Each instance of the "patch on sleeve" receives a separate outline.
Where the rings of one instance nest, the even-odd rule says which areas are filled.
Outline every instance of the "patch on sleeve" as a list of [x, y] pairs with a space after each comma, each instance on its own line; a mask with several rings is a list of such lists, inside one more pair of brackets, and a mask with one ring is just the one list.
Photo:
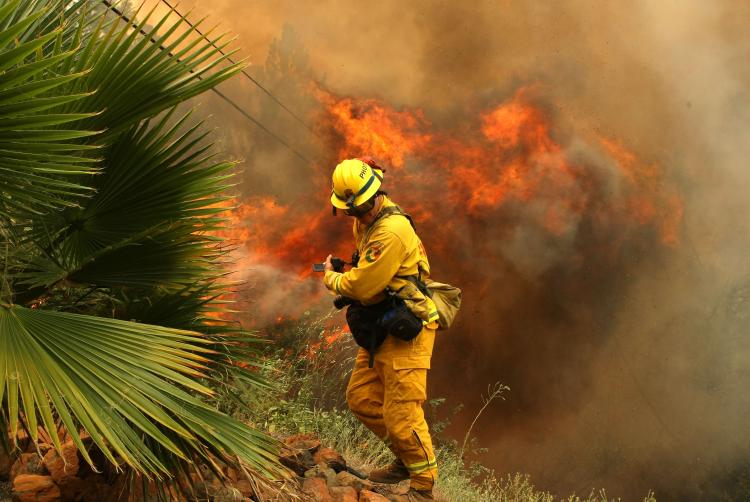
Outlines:
[[380, 241], [376, 241], [371, 243], [368, 247], [365, 252], [365, 260], [369, 263], [374, 263], [382, 254], [384, 247], [384, 243]]

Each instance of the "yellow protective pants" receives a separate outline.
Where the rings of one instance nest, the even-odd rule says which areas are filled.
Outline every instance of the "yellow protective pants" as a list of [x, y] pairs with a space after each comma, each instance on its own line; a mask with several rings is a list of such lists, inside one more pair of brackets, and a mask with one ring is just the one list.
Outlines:
[[364, 348], [360, 348], [347, 390], [347, 400], [349, 407], [356, 417], [387, 444], [394, 453], [405, 465], [410, 472], [411, 486], [416, 489], [431, 489], [437, 477], [437, 465], [431, 439], [422, 406], [426, 398], [426, 380], [435, 338], [435, 331], [432, 323], [415, 338], [407, 342], [389, 335], [375, 354], [374, 367], [369, 369], [369, 354]]

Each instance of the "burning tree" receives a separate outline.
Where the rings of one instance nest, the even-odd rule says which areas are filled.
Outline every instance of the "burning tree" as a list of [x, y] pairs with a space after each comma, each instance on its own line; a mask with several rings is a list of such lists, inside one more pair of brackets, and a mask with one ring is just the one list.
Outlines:
[[[219, 213], [234, 163], [217, 160], [198, 120], [174, 107], [237, 73], [243, 64], [225, 65], [217, 47], [224, 47], [223, 35], [210, 42], [199, 37], [181, 21], [155, 20], [155, 29], [143, 36], [150, 14], [136, 25], [111, 15], [92, 15], [86, 2], [46, 0], [0, 1], [0, 170], [0, 231], [2, 235], [3, 271], [0, 298], [0, 421], [14, 445], [22, 430], [36, 443], [44, 436], [59, 453], [66, 433], [95, 470], [95, 458], [146, 477], [167, 480], [186, 473], [193, 462], [204, 462], [219, 474], [222, 465], [242, 463], [266, 473], [275, 472], [272, 439], [217, 411], [210, 401], [228, 378], [241, 378], [252, 386], [262, 383], [248, 368], [257, 364], [251, 338], [220, 317], [227, 307], [217, 299], [227, 286], [220, 281], [225, 250], [215, 232], [224, 225]], [[78, 432], [85, 432], [94, 449], [85, 445]]]

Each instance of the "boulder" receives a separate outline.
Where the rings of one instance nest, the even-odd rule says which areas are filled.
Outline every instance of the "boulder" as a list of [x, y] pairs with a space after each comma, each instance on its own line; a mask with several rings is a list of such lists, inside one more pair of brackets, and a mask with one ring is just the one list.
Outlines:
[[372, 491], [368, 490], [363, 490], [359, 492], [359, 502], [390, 502], [387, 498], [382, 495]]
[[61, 493], [59, 488], [54, 482], [51, 476], [38, 475], [34, 474], [20, 474], [13, 479], [13, 496], [15, 501], [20, 502], [53, 502], [61, 500]]
[[306, 478], [303, 484], [303, 491], [311, 496], [314, 501], [319, 502], [333, 502], [331, 495], [329, 491], [325, 479], [317, 477]]
[[318, 449], [313, 455], [313, 461], [317, 464], [322, 464], [333, 469], [336, 473], [341, 472], [346, 470], [347, 466], [345, 459], [335, 450], [331, 448], [326, 447]]
[[73, 477], [78, 473], [79, 467], [78, 451], [76, 445], [71, 441], [62, 444], [62, 456], [54, 449], [49, 449], [44, 456], [43, 461], [44, 465], [56, 483], [61, 484]]
[[308, 450], [291, 450], [282, 454], [279, 458], [280, 463], [288, 468], [299, 476], [304, 476], [305, 472], [315, 466], [312, 455]]
[[309, 432], [302, 434], [295, 434], [284, 438], [284, 444], [290, 447], [295, 448], [300, 448], [306, 445], [311, 447], [320, 446], [320, 441], [315, 434]]
[[23, 453], [17, 458], [10, 471], [10, 478], [12, 479], [20, 475], [25, 474], [43, 475], [47, 473], [41, 457], [36, 453]]
[[338, 486], [349, 486], [353, 488], [358, 492], [364, 489], [371, 490], [374, 485], [370, 481], [361, 479], [346, 471], [342, 471], [336, 475], [337, 481]]
[[312, 468], [304, 472], [304, 478], [311, 478], [316, 477], [324, 479], [329, 487], [338, 485], [336, 472], [331, 468], [321, 464], [317, 464]]
[[358, 496], [357, 491], [353, 488], [349, 486], [339, 486], [330, 488], [330, 493], [334, 502], [358, 502]]
[[284, 443], [290, 448], [300, 450], [305, 450], [310, 451], [311, 454], [318, 450], [321, 444], [319, 439], [312, 434], [298, 434], [290, 436], [284, 439]]

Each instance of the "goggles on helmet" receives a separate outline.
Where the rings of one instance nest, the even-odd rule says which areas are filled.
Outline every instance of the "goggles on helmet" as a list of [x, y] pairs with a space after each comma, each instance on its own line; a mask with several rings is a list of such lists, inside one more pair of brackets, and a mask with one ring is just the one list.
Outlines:
[[344, 211], [347, 216], [361, 217], [365, 215], [374, 207], [377, 194], [369, 199], [369, 200], [358, 206], [354, 206], [352, 201], [352, 203], [346, 202], [350, 206]]

